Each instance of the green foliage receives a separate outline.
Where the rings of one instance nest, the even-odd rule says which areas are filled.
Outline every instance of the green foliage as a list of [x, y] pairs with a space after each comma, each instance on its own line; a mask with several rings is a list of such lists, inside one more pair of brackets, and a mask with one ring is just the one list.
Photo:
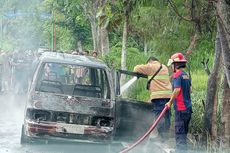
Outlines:
[[206, 74], [204, 70], [201, 69], [201, 70], [192, 71], [191, 76], [192, 74], [192, 85], [193, 91], [198, 91], [202, 92], [206, 90], [207, 83], [208, 79], [208, 75]]
[[64, 27], [60, 27], [57, 29], [57, 33], [60, 35], [57, 40], [57, 48], [59, 48], [59, 50], [64, 51], [68, 51], [72, 49], [73, 47], [74, 49], [73, 43], [74, 45], [74, 38], [70, 36], [72, 36], [72, 35], [71, 31], [68, 29]]
[[[149, 99], [149, 92], [145, 90], [146, 88], [146, 79], [140, 79], [134, 84], [133, 84], [131, 88], [130, 88], [125, 95], [126, 98], [136, 99], [140, 101], [148, 101]], [[129, 71], [133, 71], [134, 66], [138, 65], [136, 64], [142, 64], [147, 62], [145, 61], [149, 58], [145, 54], [140, 52], [137, 48], [127, 48], [127, 68]], [[112, 68], [112, 67], [116, 69], [120, 69], [121, 65], [121, 48], [119, 47], [113, 47], [109, 54], [104, 57], [103, 59], [107, 64], [108, 66]], [[130, 77], [126, 78], [129, 79], [130, 79]]]
[[128, 98], [133, 99], [135, 99], [142, 102], [150, 102], [151, 98], [150, 100], [150, 92], [147, 90], [146, 89], [147, 79], [139, 79], [128, 92]]
[[204, 90], [202, 91], [193, 90], [193, 92], [191, 96], [192, 98], [193, 110], [192, 119], [190, 123], [190, 132], [194, 134], [197, 133], [202, 133], [203, 131], [203, 121], [204, 111], [204, 107], [203, 103], [205, 100], [206, 92]]
[[[47, 29], [47, 26], [52, 27], [54, 22], [56, 28], [57, 42], [57, 49], [60, 50], [65, 50], [76, 49], [77, 47], [77, 42], [80, 40], [83, 44], [84, 45], [89, 46], [92, 48], [91, 40], [89, 36], [91, 35], [90, 26], [86, 18], [83, 13], [83, 10], [81, 6], [81, 2], [77, 0], [73, 1], [64, 1], [48, 0], [44, 0], [42, 9], [45, 11], [49, 12], [50, 11], [52, 16], [51, 20], [49, 20], [48, 24], [43, 27], [43, 28]], [[52, 37], [51, 39], [46, 39], [46, 44], [51, 44]], [[52, 31], [48, 32], [47, 30], [49, 36], [51, 33], [51, 38], [52, 36]]]
[[[164, 27], [164, 30], [162, 34], [158, 34], [152, 41], [151, 43], [153, 50], [153, 52], [155, 52], [161, 55], [167, 54], [170, 55], [174, 52], [180, 52], [186, 50], [189, 45], [190, 41], [190, 36], [191, 38], [192, 34], [189, 30], [191, 28], [192, 30], [192, 27], [189, 23], [179, 24], [179, 22], [174, 22], [173, 24], [168, 26]], [[173, 20], [169, 21], [172, 22], [172, 21]], [[178, 43], [179, 42], [181, 43]], [[165, 54], [162, 54], [163, 53]]]
[[[147, 58], [148, 58], [145, 54], [140, 52], [137, 48], [127, 48], [127, 66], [128, 70], [132, 71], [135, 65], [139, 64], [146, 63]], [[112, 47], [110, 53], [106, 55], [103, 58], [103, 59], [109, 67], [116, 67], [114, 68], [118, 69], [122, 66], [120, 66], [121, 60], [121, 46], [120, 48], [118, 44], [118, 47]]]
[[163, 11], [158, 9], [154, 7], [140, 7], [136, 9], [132, 16], [130, 25], [131, 27], [132, 34], [135, 34], [142, 39], [143, 42], [148, 42], [150, 41], [158, 35], [163, 33], [163, 24], [165, 24], [165, 22], [166, 18], [162, 18], [162, 16], [167, 16], [168, 11]]
[[214, 59], [214, 40], [213, 40], [210, 38], [204, 36], [204, 37], [201, 38], [191, 56], [189, 60], [191, 64], [191, 68], [194, 69], [203, 69], [203, 64], [202, 66], [201, 62], [204, 58], [209, 59], [209, 66], [211, 69]]

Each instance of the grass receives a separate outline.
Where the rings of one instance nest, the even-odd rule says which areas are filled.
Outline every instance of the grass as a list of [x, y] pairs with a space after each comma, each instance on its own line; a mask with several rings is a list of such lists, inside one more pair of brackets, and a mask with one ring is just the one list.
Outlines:
[[197, 71], [192, 72], [194, 71], [191, 72], [192, 78], [192, 85], [193, 91], [206, 91], [207, 86], [208, 76], [204, 71], [205, 70], [195, 70]]
[[202, 132], [203, 132], [203, 124], [204, 108], [204, 104], [206, 96], [206, 92], [208, 76], [207, 75], [203, 70], [197, 70], [191, 74], [192, 76], [192, 90], [191, 99], [192, 97], [193, 110], [192, 119], [190, 123], [190, 133], [196, 135]]

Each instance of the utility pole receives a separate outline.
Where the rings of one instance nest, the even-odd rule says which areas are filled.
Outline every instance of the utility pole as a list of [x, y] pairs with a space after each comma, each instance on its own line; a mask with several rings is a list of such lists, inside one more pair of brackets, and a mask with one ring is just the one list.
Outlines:
[[51, 47], [52, 51], [56, 51], [56, 31], [55, 18], [54, 7], [52, 10], [52, 34]]
[[54, 31], [53, 38], [54, 36], [53, 40], [54, 40], [53, 44], [54, 46], [53, 47], [55, 52], [56, 50], [56, 31], [55, 20], [54, 23], [53, 28], [54, 29], [53, 33]]
[[54, 36], [53, 33], [54, 35], [54, 26], [53, 28], [54, 23], [52, 22], [54, 22], [53, 17], [54, 19], [53, 15], [53, 11], [52, 9], [52, 13], [51, 26], [51, 46], [50, 47], [53, 52], [54, 48], [53, 45], [54, 47], [53, 43], [54, 45], [54, 38], [53, 40]]

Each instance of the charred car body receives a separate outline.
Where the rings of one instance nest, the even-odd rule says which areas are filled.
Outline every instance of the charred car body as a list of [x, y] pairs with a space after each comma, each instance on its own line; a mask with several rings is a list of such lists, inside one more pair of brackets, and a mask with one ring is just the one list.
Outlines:
[[29, 97], [26, 106], [24, 125], [23, 124], [22, 131], [21, 142], [24, 143], [30, 139], [39, 138], [67, 138], [92, 140], [97, 139], [102, 140], [107, 139], [111, 139], [114, 131], [114, 116], [115, 109], [114, 102], [114, 96], [111, 90], [113, 88], [111, 84], [109, 84], [111, 76], [106, 66], [93, 58], [82, 56], [75, 56], [66, 54], [52, 53], [45, 53], [39, 60], [29, 91]]
[[[29, 94], [26, 106], [24, 123], [22, 127], [21, 144], [26, 143], [38, 139], [53, 140], [64, 140], [68, 139], [72, 141], [104, 142], [112, 139], [120, 140], [120, 138], [135, 138], [144, 133], [151, 123], [152, 115], [149, 115], [151, 111], [148, 103], [132, 102], [116, 98], [116, 94], [114, 82], [112, 74], [107, 66], [102, 62], [92, 57], [65, 54], [61, 53], [47, 52], [42, 55], [39, 60], [29, 89]], [[150, 122], [146, 122], [148, 117]]]

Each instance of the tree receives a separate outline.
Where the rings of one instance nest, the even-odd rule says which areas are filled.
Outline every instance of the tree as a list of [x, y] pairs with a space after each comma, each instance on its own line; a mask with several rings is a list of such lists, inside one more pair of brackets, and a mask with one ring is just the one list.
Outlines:
[[129, 21], [131, 13], [137, 4], [137, 0], [123, 0], [123, 13], [124, 17], [123, 22], [123, 28], [122, 45], [121, 62], [121, 69], [125, 70], [127, 69], [126, 64], [126, 58], [127, 50], [126, 52], [127, 45], [128, 35]]
[[211, 136], [212, 140], [214, 140], [214, 142], [217, 138], [217, 126], [216, 128], [217, 121], [217, 117], [218, 95], [218, 84], [220, 81], [219, 77], [220, 79], [221, 61], [221, 46], [219, 32], [217, 32], [216, 40], [215, 45], [215, 57], [214, 66], [213, 70], [209, 76], [207, 90], [206, 103], [205, 107], [204, 124], [205, 129]]
[[229, 112], [230, 108], [230, 100], [229, 102], [230, 96], [230, 87], [228, 85], [226, 75], [224, 77], [223, 88], [224, 90], [223, 95], [223, 99], [222, 103], [223, 107], [221, 115], [221, 121], [222, 129], [222, 133], [221, 133], [223, 145], [224, 149], [228, 149], [230, 146], [230, 119], [229, 115], [230, 116]]
[[97, 17], [99, 21], [98, 24], [99, 24], [98, 29], [100, 33], [99, 35], [100, 37], [100, 44], [101, 48], [100, 48], [102, 55], [103, 56], [107, 54], [108, 54], [109, 50], [109, 43], [108, 26], [110, 21], [110, 17], [109, 19], [111, 12], [110, 14], [111, 10], [110, 12], [110, 6], [111, 6], [109, 1], [105, 0], [104, 1], [100, 1], [98, 7], [99, 5], [99, 10], [97, 14]]
[[221, 0], [217, 2], [217, 12], [218, 24], [220, 32], [220, 37], [222, 49], [222, 54], [224, 66], [224, 70], [226, 78], [226, 81], [228, 85], [224, 85], [224, 89], [223, 106], [222, 122], [223, 124], [223, 135], [225, 146], [229, 146], [230, 142], [229, 141], [230, 131], [229, 133], [230, 119], [229, 121], [230, 112], [225, 109], [228, 108], [229, 108], [230, 102], [229, 103], [230, 91], [229, 89], [230, 85], [230, 41], [230, 32], [229, 34], [230, 28], [230, 18], [229, 20], [230, 12], [230, 5], [229, 1], [225, 0]]
[[122, 44], [121, 60], [121, 69], [125, 70], [127, 69], [126, 66], [126, 49], [127, 46], [128, 32], [129, 14], [130, 16], [129, 6], [130, 8], [132, 4], [130, 4], [130, 0], [125, 0], [123, 1], [124, 7], [124, 22], [123, 29]]
[[[83, 10], [80, 5], [80, 1], [76, 0], [72, 1], [66, 1], [48, 0], [44, 0], [43, 3], [44, 11], [49, 12], [52, 10], [54, 17], [56, 28], [55, 28], [58, 33], [57, 34], [57, 40], [58, 44], [57, 45], [59, 49], [64, 48], [61, 46], [66, 46], [67, 48], [65, 48], [69, 50], [72, 49], [77, 49], [80, 51], [84, 50], [82, 46], [87, 44], [88, 46], [90, 39], [90, 35], [89, 30], [90, 32], [90, 26], [87, 22], [87, 20], [84, 15]], [[51, 22], [49, 20], [48, 26], [50, 26]], [[68, 48], [66, 45], [66, 44], [69, 44]]]
[[[148, 46], [149, 43], [160, 34], [162, 35], [163, 31], [163, 27], [166, 27], [166, 20], [168, 19], [167, 14], [168, 12], [165, 7], [163, 7], [157, 8], [153, 6], [147, 7], [143, 6], [145, 7], [138, 7], [133, 13], [132, 18], [131, 16], [130, 30], [132, 33], [133, 34], [137, 35], [142, 41], [144, 45], [144, 50], [145, 54], [147, 54]], [[165, 18], [162, 17], [164, 16]]]
[[98, 10], [98, 1], [94, 0], [88, 0], [90, 1], [86, 1], [79, 3], [83, 9], [84, 11], [85, 17], [90, 21], [91, 27], [92, 36], [93, 42], [93, 47], [96, 52], [100, 53], [100, 47], [101, 49], [100, 42], [100, 33], [98, 25], [97, 16], [96, 17]]
[[111, 21], [116, 13], [112, 13], [111, 7], [115, 5], [115, 1], [101, 0], [89, 0], [91, 1], [86, 1], [82, 3], [82, 8], [83, 6], [84, 10], [86, 16], [89, 20], [91, 24], [92, 34], [93, 38], [94, 50], [102, 54], [102, 56], [108, 54], [109, 50], [109, 35], [108, 31], [110, 24], [111, 26]]
[[227, 79], [228, 84], [230, 87], [230, 18], [229, 20], [230, 12], [230, 5], [228, 1], [226, 0], [219, 0], [217, 4], [217, 14], [218, 22], [220, 30], [221, 33], [220, 33], [222, 37], [221, 38], [222, 52], [223, 56], [224, 68]]

